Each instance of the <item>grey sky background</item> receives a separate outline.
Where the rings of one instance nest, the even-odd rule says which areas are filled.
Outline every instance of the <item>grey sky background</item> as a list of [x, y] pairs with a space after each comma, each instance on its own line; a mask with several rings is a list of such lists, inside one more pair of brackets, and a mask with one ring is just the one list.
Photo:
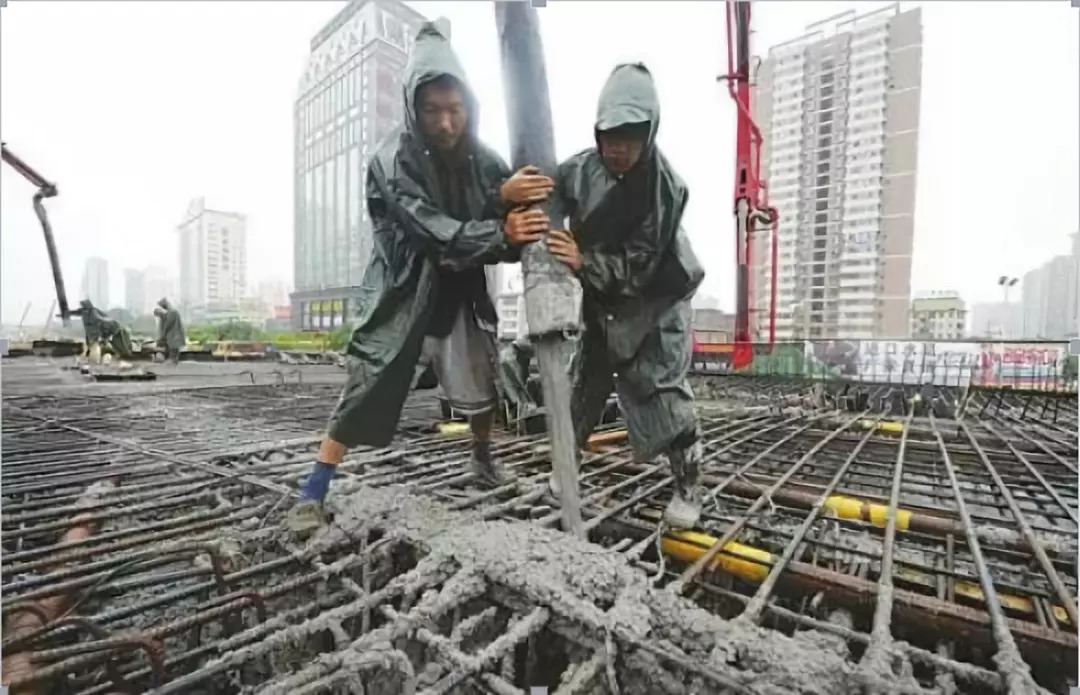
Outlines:
[[[85, 258], [98, 254], [110, 260], [110, 305], [122, 304], [123, 268], [158, 263], [177, 269], [176, 227], [191, 198], [204, 195], [209, 206], [247, 213], [249, 281], [292, 277], [292, 106], [312, 37], [346, 2], [302, 2], [35, 2], [11, 0], [0, 12], [0, 135], [16, 153], [60, 185], [60, 196], [48, 203], [71, 301], [77, 301]], [[924, 48], [913, 290], [959, 289], [968, 301], [1000, 300], [995, 278], [1002, 274], [1020, 275], [1068, 247], [1068, 235], [1078, 230], [1080, 62], [1080, 12], [1064, 0], [1016, 2], [924, 2]], [[709, 273], [700, 293], [715, 296], [727, 310], [733, 306], [733, 226], [731, 214], [735, 109], [716, 75], [725, 70], [724, 5], [720, 2], [590, 2], [553, 0], [541, 13], [559, 156], [590, 146], [596, 98], [607, 74], [619, 60], [643, 59], [655, 75], [663, 107], [659, 143], [690, 187], [691, 199], [684, 223]], [[17, 322], [27, 302], [34, 302], [27, 324], [42, 324], [53, 293], [45, 248], [30, 203], [33, 189], [5, 166], [0, 181], [0, 321]], [[410, 2], [430, 19], [443, 14], [452, 21], [453, 41], [481, 103], [480, 133], [496, 150], [507, 153], [502, 81], [490, 2]], [[753, 4], [756, 50], [800, 35], [807, 24], [847, 9], [870, 11], [884, 2], [773, 2]]]

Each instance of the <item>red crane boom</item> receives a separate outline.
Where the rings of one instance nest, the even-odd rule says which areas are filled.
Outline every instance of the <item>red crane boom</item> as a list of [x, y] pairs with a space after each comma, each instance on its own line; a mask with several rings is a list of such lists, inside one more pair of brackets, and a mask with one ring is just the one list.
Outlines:
[[750, 274], [753, 237], [758, 228], [771, 228], [769, 345], [775, 342], [778, 212], [768, 204], [767, 184], [760, 178], [761, 132], [753, 117], [750, 66], [750, 2], [728, 0], [726, 7], [728, 73], [717, 78], [727, 82], [729, 93], [737, 107], [736, 156], [734, 207], [736, 226], [736, 296], [734, 368], [739, 369], [749, 366], [753, 359], [750, 317], [752, 304]]

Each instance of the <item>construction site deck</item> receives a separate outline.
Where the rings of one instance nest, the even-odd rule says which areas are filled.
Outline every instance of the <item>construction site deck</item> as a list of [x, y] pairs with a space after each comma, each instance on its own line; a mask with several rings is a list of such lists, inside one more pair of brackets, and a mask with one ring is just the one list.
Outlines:
[[193, 362], [152, 367], [152, 381], [98, 380], [71, 368], [72, 360], [28, 356], [2, 363], [2, 543], [3, 681], [16, 694], [451, 693], [759, 693], [1062, 694], [1077, 685], [1077, 397], [1075, 392], [818, 381], [796, 377], [696, 376], [705, 451], [705, 503], [699, 529], [679, 532], [659, 523], [673, 483], [665, 465], [634, 460], [619, 422], [594, 434], [579, 473], [587, 542], [564, 534], [546, 482], [551, 468], [546, 435], [500, 431], [494, 449], [519, 480], [495, 490], [481, 488], [465, 471], [468, 435], [438, 427], [443, 416], [431, 390], [411, 395], [392, 446], [350, 452], [326, 500], [332, 522], [305, 543], [287, 534], [282, 521], [309, 469], [344, 376], [339, 366]]

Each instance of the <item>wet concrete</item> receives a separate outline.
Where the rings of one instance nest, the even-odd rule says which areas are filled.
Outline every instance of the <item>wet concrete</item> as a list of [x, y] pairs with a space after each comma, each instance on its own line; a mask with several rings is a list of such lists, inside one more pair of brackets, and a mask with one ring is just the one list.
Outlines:
[[[662, 681], [685, 682], [692, 674], [636, 649], [635, 640], [666, 646], [693, 663], [721, 674], [753, 693], [844, 693], [856, 687], [845, 648], [833, 636], [807, 630], [794, 637], [743, 622], [724, 620], [696, 606], [692, 601], [652, 587], [644, 573], [631, 567], [623, 555], [558, 532], [525, 523], [481, 520], [477, 515], [454, 512], [432, 501], [412, 495], [406, 488], [361, 488], [333, 495], [327, 502], [335, 523], [310, 542], [330, 546], [373, 526], [401, 533], [427, 553], [425, 562], [450, 562], [536, 604], [549, 607], [595, 641], [613, 633], [619, 645], [616, 674], [622, 692], [643, 694], [666, 691]], [[718, 692], [706, 679], [698, 692]]]

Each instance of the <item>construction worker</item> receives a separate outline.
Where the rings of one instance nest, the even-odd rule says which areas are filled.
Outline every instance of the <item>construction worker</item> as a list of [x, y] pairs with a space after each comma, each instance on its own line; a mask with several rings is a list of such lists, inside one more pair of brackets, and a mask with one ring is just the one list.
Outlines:
[[473, 441], [469, 470], [482, 484], [497, 485], [513, 481], [491, 453], [489, 436], [497, 402], [495, 383], [495, 310], [487, 289], [484, 265], [518, 259], [520, 245], [539, 240], [550, 226], [545, 213], [523, 207], [546, 199], [555, 183], [528, 167], [513, 176], [503, 161], [477, 139], [477, 104], [449, 42], [432, 22], [420, 28], [404, 79], [404, 125], [380, 147], [368, 165], [366, 196], [375, 245], [362, 283], [365, 293], [347, 351], [349, 376], [301, 494], [301, 501], [290, 511], [288, 524], [295, 533], [306, 533], [322, 523], [322, 504], [334, 471], [349, 447], [389, 445], [420, 360], [430, 362], [443, 392], [453, 409], [469, 418]]
[[157, 345], [165, 350], [165, 359], [174, 365], [178, 364], [181, 352], [186, 345], [186, 337], [183, 323], [178, 310], [173, 307], [167, 298], [162, 297], [158, 302], [153, 312], [159, 321], [159, 327]]
[[[596, 426], [614, 384], [627, 423], [629, 439], [636, 458], [643, 461], [669, 460], [676, 487], [663, 519], [672, 527], [691, 528], [700, 516], [699, 484], [701, 452], [693, 396], [686, 377], [692, 360], [691, 298], [705, 275], [680, 224], [688, 196], [687, 188], [656, 145], [660, 106], [651, 76], [644, 64], [617, 65], [601, 92], [595, 129], [596, 147], [584, 150], [559, 166], [556, 192], [566, 205], [570, 230], [553, 230], [546, 241], [551, 252], [574, 271], [583, 286], [584, 330], [573, 404], [581, 447]], [[560, 494], [554, 476], [550, 477], [553, 492]]]
[[113, 352], [121, 359], [131, 359], [133, 355], [133, 346], [129, 329], [110, 317], [104, 312], [93, 305], [89, 299], [85, 299], [80, 302], [80, 307], [70, 313], [71, 315], [80, 317], [84, 328], [86, 350], [92, 361], [98, 361], [102, 348], [106, 345], [110, 346]]

